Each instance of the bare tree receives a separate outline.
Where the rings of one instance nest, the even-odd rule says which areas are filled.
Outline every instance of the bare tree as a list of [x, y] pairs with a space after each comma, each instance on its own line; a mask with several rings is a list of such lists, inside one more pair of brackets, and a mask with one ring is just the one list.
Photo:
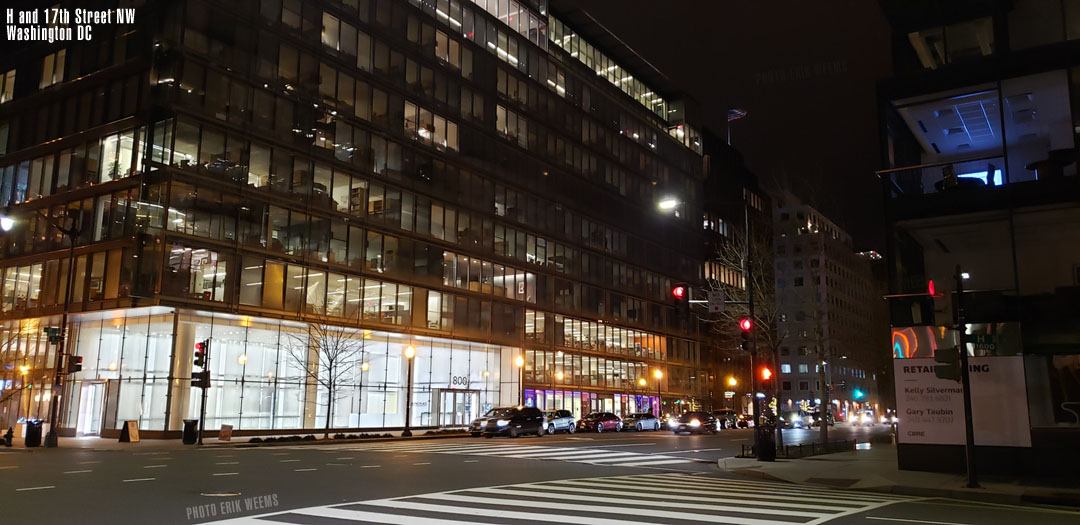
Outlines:
[[290, 360], [297, 369], [301, 370], [306, 384], [314, 384], [328, 392], [325, 401], [326, 411], [325, 437], [329, 437], [335, 401], [344, 396], [340, 394], [340, 386], [351, 382], [355, 371], [359, 366], [358, 356], [365, 346], [362, 332], [349, 327], [331, 323], [328, 315], [310, 315], [305, 329], [287, 332], [286, 348]]
[[18, 351], [17, 342], [21, 332], [18, 327], [3, 330], [0, 334], [0, 382], [10, 379], [12, 383], [11, 388], [4, 388], [0, 394], [0, 406], [18, 395], [32, 384], [28, 375], [21, 367], [26, 356]]

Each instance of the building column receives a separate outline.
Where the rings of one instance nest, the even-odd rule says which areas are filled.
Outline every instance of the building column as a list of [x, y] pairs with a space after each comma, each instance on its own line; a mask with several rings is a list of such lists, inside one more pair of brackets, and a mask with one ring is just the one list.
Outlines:
[[178, 309], [174, 314], [177, 318], [170, 370], [170, 381], [168, 407], [169, 415], [166, 424], [166, 430], [182, 430], [185, 416], [190, 403], [192, 393], [191, 376], [193, 365], [195, 338], [196, 339], [194, 323], [179, 322], [180, 313]]

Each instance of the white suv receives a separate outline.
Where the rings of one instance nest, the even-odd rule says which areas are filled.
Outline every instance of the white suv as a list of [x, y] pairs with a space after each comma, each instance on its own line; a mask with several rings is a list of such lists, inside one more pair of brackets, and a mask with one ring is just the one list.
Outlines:
[[553, 434], [557, 431], [566, 431], [570, 433], [574, 433], [576, 428], [576, 423], [571, 412], [567, 410], [547, 410], [543, 412], [545, 419], [545, 428], [548, 434]]

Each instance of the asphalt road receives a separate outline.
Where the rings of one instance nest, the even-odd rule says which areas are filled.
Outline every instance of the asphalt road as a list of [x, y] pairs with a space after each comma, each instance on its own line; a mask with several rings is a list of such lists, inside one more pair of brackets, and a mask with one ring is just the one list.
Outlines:
[[[788, 485], [734, 477], [717, 469], [715, 459], [736, 455], [752, 431], [735, 429], [716, 436], [674, 436], [667, 432], [583, 434], [509, 439], [462, 438], [398, 442], [197, 449], [170, 444], [151, 448], [98, 450], [67, 448], [0, 453], [0, 523], [196, 523], [225, 520], [241, 523], [508, 523], [512, 522], [563, 523], [851, 523], [885, 525], [896, 523], [965, 524], [1038, 522], [1042, 525], [1080, 522], [1080, 515], [1033, 507], [1000, 506], [941, 500], [929, 500], [845, 490]], [[833, 428], [832, 439], [856, 438], [864, 442], [877, 429]], [[816, 438], [816, 431], [786, 430], [785, 442], [795, 444]]]

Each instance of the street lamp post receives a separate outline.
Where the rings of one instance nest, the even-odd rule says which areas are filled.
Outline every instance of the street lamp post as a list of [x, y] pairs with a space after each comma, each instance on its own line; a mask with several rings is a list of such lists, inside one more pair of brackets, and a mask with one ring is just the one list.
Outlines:
[[523, 381], [524, 377], [524, 369], [525, 361], [523, 356], [519, 355], [515, 358], [514, 365], [518, 368], [519, 374], [519, 405], [524, 406], [525, 402], [524, 387]]
[[404, 428], [401, 435], [403, 437], [411, 437], [412, 435], [410, 428], [411, 420], [412, 391], [413, 387], [413, 361], [416, 351], [412, 345], [408, 345], [404, 351], [404, 356], [407, 360], [408, 365], [407, 380], [407, 399]]
[[[61, 324], [54, 365], [54, 377], [53, 387], [50, 397], [49, 431], [46, 435], [44, 445], [49, 448], [58, 446], [58, 418], [60, 395], [62, 391], [63, 377], [63, 358], [68, 332], [68, 316], [70, 304], [71, 286], [75, 266], [74, 251], [80, 231], [72, 217], [70, 227], [64, 227], [54, 218], [39, 210], [38, 214], [64, 235], [69, 240], [68, 261], [68, 274], [65, 285]], [[4, 214], [0, 219], [0, 229], [6, 232], [11, 230], [14, 226], [16, 220]]]
[[655, 369], [652, 376], [656, 379], [657, 393], [657, 408], [657, 417], [662, 419], [663, 413], [662, 409], [661, 386], [661, 381], [663, 374], [660, 369]]

